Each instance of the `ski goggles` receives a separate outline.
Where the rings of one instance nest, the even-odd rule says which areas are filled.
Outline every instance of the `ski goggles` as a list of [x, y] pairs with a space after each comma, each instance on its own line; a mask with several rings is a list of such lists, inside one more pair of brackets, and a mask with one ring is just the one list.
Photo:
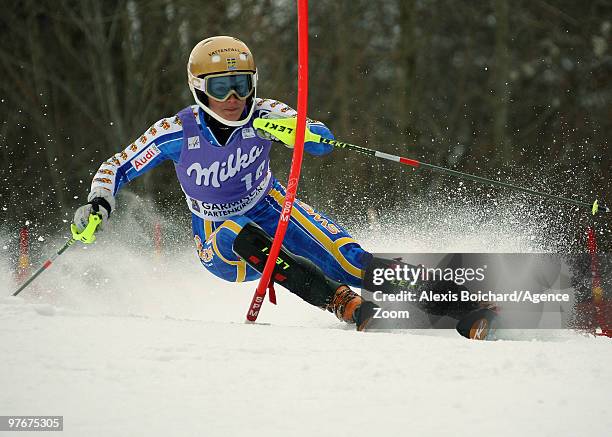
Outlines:
[[254, 93], [256, 78], [254, 73], [248, 73], [212, 75], [206, 76], [200, 80], [198, 89], [204, 92], [209, 97], [219, 101], [226, 101], [233, 93], [239, 100], [245, 100]]

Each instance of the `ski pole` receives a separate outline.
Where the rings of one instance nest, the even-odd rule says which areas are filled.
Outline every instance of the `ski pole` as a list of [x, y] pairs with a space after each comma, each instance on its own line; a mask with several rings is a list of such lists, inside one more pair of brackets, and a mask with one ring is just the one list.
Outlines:
[[85, 243], [93, 243], [95, 240], [95, 232], [101, 220], [100, 216], [96, 214], [90, 214], [88, 224], [84, 230], [80, 233], [77, 231], [76, 225], [72, 224], [71, 227], [72, 236], [55, 254], [45, 261], [41, 267], [11, 295], [16, 296], [28, 286], [37, 277], [51, 265], [55, 260], [59, 256], [77, 241], [81, 241]]
[[[610, 208], [604, 205], [600, 205], [596, 199], [592, 204], [590, 203], [538, 191], [512, 184], [494, 180], [442, 167], [412, 159], [385, 153], [364, 147], [335, 140], [328, 139], [313, 133], [307, 128], [306, 133], [306, 142], [310, 141], [332, 145], [333, 147], [352, 150], [365, 155], [372, 156], [396, 162], [416, 168], [427, 168], [433, 171], [496, 186], [508, 188], [517, 191], [562, 202], [583, 208], [589, 208], [594, 216], [599, 212], [611, 213]], [[267, 119], [257, 118], [254, 122], [254, 127], [270, 133], [287, 145], [292, 145], [295, 137], [295, 118], [273, 119]]]

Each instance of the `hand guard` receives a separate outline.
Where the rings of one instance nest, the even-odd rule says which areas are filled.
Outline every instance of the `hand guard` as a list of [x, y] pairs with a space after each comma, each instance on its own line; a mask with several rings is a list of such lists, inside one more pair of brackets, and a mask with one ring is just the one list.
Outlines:
[[[265, 140], [271, 141], [285, 145], [288, 148], [293, 148], [293, 145], [287, 145], [270, 133], [261, 129], [257, 129], [256, 132], [258, 137]], [[261, 118], [268, 119], [274, 119], [289, 118], [289, 115], [281, 114], [273, 112], [271, 112], [262, 115]]]
[[88, 203], [78, 208], [75, 212], [73, 223], [79, 232], [83, 232], [89, 221], [89, 215], [93, 213], [99, 215], [102, 220], [98, 228], [102, 230], [115, 206], [115, 199], [111, 194], [99, 188], [95, 188], [88, 196]]

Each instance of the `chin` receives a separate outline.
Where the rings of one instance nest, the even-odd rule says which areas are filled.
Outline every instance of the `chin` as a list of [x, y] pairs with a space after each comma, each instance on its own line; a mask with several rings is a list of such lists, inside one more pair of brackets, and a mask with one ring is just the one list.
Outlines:
[[241, 113], [236, 114], [232, 115], [229, 114], [225, 117], [226, 119], [232, 121], [236, 121], [240, 120], [240, 117]]

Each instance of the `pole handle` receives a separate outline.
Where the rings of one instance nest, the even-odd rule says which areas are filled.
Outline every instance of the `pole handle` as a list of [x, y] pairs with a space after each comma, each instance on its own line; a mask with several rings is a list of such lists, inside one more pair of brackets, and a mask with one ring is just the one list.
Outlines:
[[88, 224], [83, 231], [79, 233], [76, 225], [71, 223], [71, 229], [72, 235], [74, 240], [80, 241], [84, 243], [89, 244], [93, 243], [96, 239], [95, 233], [98, 227], [102, 220], [101, 215], [91, 213], [89, 216]]
[[[287, 117], [289, 118], [270, 119], [258, 118], [254, 119], [253, 125], [256, 129], [260, 129], [269, 133], [288, 146], [294, 146], [296, 137], [297, 123], [297, 117]], [[321, 142], [321, 136], [310, 131], [306, 125], [305, 132], [305, 142]]]

